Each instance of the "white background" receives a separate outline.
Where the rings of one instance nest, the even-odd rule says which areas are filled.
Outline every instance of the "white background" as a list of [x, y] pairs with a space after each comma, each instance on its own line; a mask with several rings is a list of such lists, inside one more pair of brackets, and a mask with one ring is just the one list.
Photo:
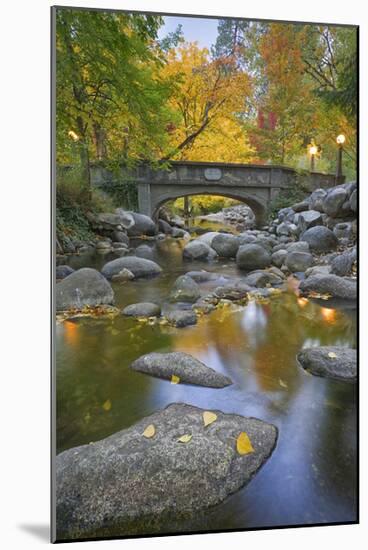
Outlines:
[[[1, 354], [1, 426], [0, 543], [4, 549], [37, 547], [48, 542], [49, 502], [49, 265], [49, 210], [50, 183], [49, 172], [49, 6], [53, 4], [48, 0], [9, 0], [1, 6], [0, 26], [1, 78], [0, 123], [1, 157], [0, 210], [1, 266], [0, 270]], [[364, 213], [368, 207], [367, 154], [368, 92], [367, 85], [368, 19], [363, 0], [306, 2], [291, 0], [258, 0], [252, 3], [233, 0], [149, 0], [121, 1], [108, 0], [64, 1], [68, 5], [148, 10], [175, 13], [221, 15], [359, 24], [361, 28], [361, 174], [360, 180], [361, 218], [361, 251], [362, 289], [366, 294], [367, 261], [366, 246], [368, 216]], [[367, 387], [366, 360], [367, 320], [361, 303], [361, 481], [361, 526], [306, 528], [225, 534], [189, 536], [91, 543], [83, 543], [83, 548], [112, 548], [121, 545], [128, 549], [184, 548], [200, 546], [204, 549], [230, 545], [234, 548], [260, 548], [278, 545], [285, 549], [331, 547], [335, 549], [362, 548], [364, 537], [368, 540], [367, 485]]]

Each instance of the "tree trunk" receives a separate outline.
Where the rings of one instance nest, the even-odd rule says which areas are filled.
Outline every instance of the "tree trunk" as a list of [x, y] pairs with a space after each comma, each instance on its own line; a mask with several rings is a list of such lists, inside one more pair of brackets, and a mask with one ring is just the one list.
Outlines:
[[82, 190], [82, 194], [89, 202], [91, 198], [91, 185], [90, 166], [88, 146], [87, 140], [85, 135], [85, 131], [82, 119], [79, 116], [77, 120], [79, 135], [80, 135], [79, 144], [79, 150], [81, 165]]

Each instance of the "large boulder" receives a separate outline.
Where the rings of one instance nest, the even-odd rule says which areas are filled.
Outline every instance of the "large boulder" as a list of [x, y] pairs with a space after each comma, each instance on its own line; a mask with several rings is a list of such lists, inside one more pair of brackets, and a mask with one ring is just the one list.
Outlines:
[[317, 253], [321, 253], [328, 252], [337, 248], [338, 243], [338, 239], [332, 231], [326, 227], [322, 226], [315, 226], [306, 230], [301, 236], [301, 240], [307, 242], [312, 252]]
[[350, 381], [355, 381], [357, 376], [357, 354], [355, 349], [332, 346], [324, 346], [322, 347], [307, 348], [298, 353], [297, 360], [304, 369], [314, 375], [318, 376]]
[[95, 229], [101, 229], [111, 231], [121, 231], [129, 229], [134, 223], [132, 216], [127, 212], [122, 209], [117, 209], [115, 213], [100, 213], [96, 215], [88, 213], [87, 217], [91, 224]]
[[357, 190], [355, 189], [351, 194], [349, 201], [350, 208], [352, 212], [356, 213], [357, 211]]
[[215, 388], [222, 388], [232, 384], [231, 379], [205, 365], [197, 359], [186, 353], [180, 352], [173, 352], [169, 353], [150, 353], [140, 357], [131, 364], [131, 368], [136, 371], [167, 380], [171, 380], [173, 375], [179, 378], [180, 383], [184, 383]]
[[288, 253], [291, 252], [309, 252], [310, 250], [309, 244], [305, 241], [300, 240], [300, 241], [295, 242], [285, 245], [286, 250], [287, 248]]
[[[144, 533], [161, 532], [169, 523], [211, 508], [247, 484], [270, 456], [276, 445], [278, 434], [277, 427], [260, 420], [214, 411], [217, 420], [204, 427], [204, 410], [187, 404], [175, 403], [141, 420], [129, 428], [116, 433], [103, 440], [64, 451], [56, 457], [56, 508], [58, 540], [85, 538], [98, 534], [108, 536], [114, 529], [125, 535]], [[237, 450], [237, 439], [242, 432], [246, 434], [251, 442], [247, 452], [240, 454]], [[154, 426], [154, 434], [150, 437], [143, 435], [150, 426]], [[179, 441], [185, 435], [190, 435], [188, 443]]]
[[324, 200], [327, 194], [326, 190], [320, 188], [313, 191], [309, 198], [309, 209], [321, 212], [321, 213], [324, 212], [323, 203]]
[[296, 251], [294, 252], [288, 252], [287, 256], [285, 260], [285, 264], [290, 272], [304, 272], [313, 265], [313, 257], [310, 253], [306, 252], [300, 252]]
[[343, 277], [350, 274], [353, 264], [356, 259], [356, 250], [346, 252], [337, 256], [332, 260], [331, 265], [331, 273]]
[[284, 249], [280, 249], [272, 253], [271, 258], [272, 262], [275, 266], [280, 267], [283, 265], [288, 254], [288, 251]]
[[81, 310], [86, 307], [97, 307], [103, 305], [110, 305], [114, 304], [114, 293], [111, 286], [102, 274], [94, 269], [88, 268], [82, 268], [70, 274], [60, 282], [56, 284], [55, 290], [56, 304], [56, 311]]
[[185, 302], [194, 303], [200, 296], [200, 290], [198, 284], [190, 276], [186, 275], [182, 275], [176, 279], [170, 294], [170, 302]]
[[212, 259], [217, 255], [213, 249], [207, 244], [199, 239], [191, 241], [184, 247], [183, 252], [183, 257], [190, 260], [208, 260]]
[[325, 213], [329, 216], [333, 218], [338, 218], [344, 216], [344, 212], [341, 210], [344, 204], [348, 197], [346, 190], [342, 187], [334, 187], [329, 190], [323, 202], [323, 208]]
[[154, 317], [161, 315], [161, 307], [155, 303], [147, 302], [142, 302], [133, 304], [126, 306], [122, 311], [123, 316], [129, 316], [137, 318]]
[[121, 272], [124, 268], [132, 272], [135, 278], [148, 277], [158, 275], [162, 272], [161, 266], [151, 260], [143, 258], [138, 258], [134, 256], [126, 256], [128, 257], [118, 258], [107, 263], [102, 267], [101, 273], [108, 279], [112, 279], [113, 276]]
[[167, 320], [169, 324], [177, 328], [182, 328], [193, 325], [197, 324], [197, 316], [194, 310], [170, 309], [166, 309], [164, 315], [165, 319]]
[[219, 232], [206, 232], [198, 237], [197, 240], [198, 241], [202, 242], [208, 245], [208, 246], [212, 246], [212, 240], [220, 234]]
[[348, 279], [331, 274], [325, 275], [313, 275], [309, 277], [301, 282], [299, 288], [302, 293], [307, 294], [311, 292], [319, 294], [329, 294], [333, 297], [350, 300], [356, 300], [357, 294], [357, 286], [355, 280]]
[[172, 234], [172, 228], [170, 224], [166, 221], [162, 219], [159, 219], [158, 222], [158, 227], [159, 231], [165, 234]]
[[217, 253], [220, 257], [231, 258], [235, 258], [237, 252], [239, 248], [239, 242], [238, 238], [234, 235], [224, 233], [220, 233], [212, 239], [211, 246]]
[[264, 247], [256, 244], [247, 244], [239, 247], [236, 257], [236, 262], [239, 268], [245, 270], [250, 271], [258, 269], [263, 269], [267, 267], [271, 264], [271, 258], [270, 254], [266, 251]]
[[153, 259], [154, 255], [153, 249], [148, 245], [146, 244], [142, 244], [137, 247], [134, 252], [137, 257], [149, 259]]
[[300, 213], [298, 217], [298, 226], [301, 232], [305, 231], [311, 227], [319, 225], [322, 225], [322, 216], [320, 212], [316, 210], [307, 210]]
[[120, 216], [124, 216], [132, 221], [126, 229], [129, 237], [139, 236], [143, 235], [152, 236], [157, 233], [157, 229], [156, 225], [150, 217], [143, 214], [138, 213], [130, 211], [126, 211], [120, 208], [115, 211]]

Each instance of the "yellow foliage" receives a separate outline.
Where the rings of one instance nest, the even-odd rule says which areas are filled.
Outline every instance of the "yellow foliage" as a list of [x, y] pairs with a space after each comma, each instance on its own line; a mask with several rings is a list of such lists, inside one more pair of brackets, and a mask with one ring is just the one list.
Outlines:
[[183, 443], [187, 443], [192, 439], [192, 435], [190, 434], [184, 434], [183, 436], [179, 437], [177, 441]]
[[237, 440], [237, 452], [241, 455], [249, 454], [254, 452], [254, 449], [248, 436], [245, 432], [241, 432], [238, 437]]
[[180, 383], [180, 377], [175, 375], [172, 375], [171, 378], [171, 382], [172, 384], [176, 384]]
[[147, 438], [152, 438], [155, 434], [156, 432], [155, 427], [153, 424], [149, 424], [151, 425], [147, 426], [142, 435]]
[[214, 413], [210, 411], [205, 411], [203, 414], [204, 425], [205, 427], [211, 424], [217, 420], [217, 415]]

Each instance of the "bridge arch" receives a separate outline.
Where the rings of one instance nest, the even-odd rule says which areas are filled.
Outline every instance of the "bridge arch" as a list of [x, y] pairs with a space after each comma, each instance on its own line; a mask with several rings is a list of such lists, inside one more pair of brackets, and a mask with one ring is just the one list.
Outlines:
[[242, 189], [232, 190], [222, 190], [217, 186], [212, 189], [199, 190], [195, 191], [191, 189], [186, 190], [182, 188], [173, 189], [169, 192], [167, 191], [153, 197], [151, 197], [151, 214], [153, 219], [157, 219], [160, 208], [167, 202], [173, 200], [187, 196], [191, 196], [208, 195], [225, 197], [240, 201], [250, 207], [254, 214], [256, 226], [261, 226], [265, 224], [267, 217], [267, 205], [263, 200], [258, 197], [253, 196]]

